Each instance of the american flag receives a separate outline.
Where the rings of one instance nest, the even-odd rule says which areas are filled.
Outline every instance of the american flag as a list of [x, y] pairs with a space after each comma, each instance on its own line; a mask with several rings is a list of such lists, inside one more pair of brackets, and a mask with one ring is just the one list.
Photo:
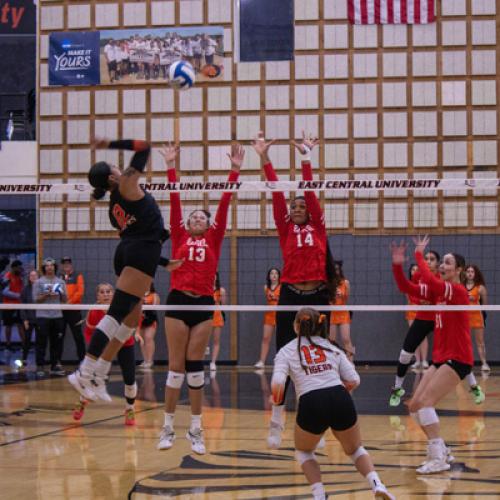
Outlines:
[[435, 22], [435, 0], [348, 0], [348, 13], [350, 24], [423, 24]]

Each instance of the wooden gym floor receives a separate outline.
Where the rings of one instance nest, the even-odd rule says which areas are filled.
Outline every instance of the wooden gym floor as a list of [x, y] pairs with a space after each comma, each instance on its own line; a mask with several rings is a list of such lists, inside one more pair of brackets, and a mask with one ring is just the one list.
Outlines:
[[[112, 404], [95, 404], [88, 407], [81, 423], [73, 423], [71, 411], [77, 398], [65, 379], [35, 379], [32, 372], [22, 373], [0, 365], [0, 498], [8, 500], [149, 499], [295, 499], [310, 498], [308, 486], [293, 457], [292, 429], [293, 413], [288, 413], [286, 433], [282, 448], [277, 451], [267, 451], [265, 443], [270, 412], [268, 398], [270, 373], [259, 373], [243, 368], [220, 368], [214, 378], [207, 371], [204, 422], [207, 450], [206, 456], [193, 455], [184, 436], [189, 422], [189, 409], [184, 398], [179, 406], [175, 424], [177, 439], [172, 450], [160, 452], [156, 450], [159, 431], [163, 422], [162, 397], [165, 380], [165, 367], [157, 367], [153, 373], [138, 374], [139, 394], [137, 405], [137, 425], [133, 428], [124, 426], [121, 376], [114, 368], [109, 391], [115, 396]], [[444, 436], [456, 459], [450, 472], [417, 478], [414, 468], [424, 459], [426, 446], [423, 435], [407, 415], [404, 405], [394, 409], [388, 407], [388, 397], [393, 378], [393, 368], [359, 368], [363, 384], [354, 394], [360, 418], [365, 446], [371, 454], [381, 477], [398, 499], [445, 498], [477, 499], [500, 498], [500, 374], [497, 367], [487, 379], [478, 378], [488, 398], [480, 407], [474, 404], [463, 384], [438, 407]], [[357, 473], [349, 459], [343, 455], [337, 442], [329, 435], [326, 448], [318, 454], [327, 491], [335, 498], [354, 500], [372, 498], [365, 482]], [[409, 393], [416, 377], [410, 374], [405, 384]]]

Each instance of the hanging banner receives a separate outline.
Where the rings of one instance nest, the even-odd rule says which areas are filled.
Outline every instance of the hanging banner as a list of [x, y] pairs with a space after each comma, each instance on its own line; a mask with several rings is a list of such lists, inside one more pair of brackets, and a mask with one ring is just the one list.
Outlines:
[[99, 32], [60, 32], [50, 34], [49, 41], [49, 85], [98, 85], [100, 81], [99, 50], [100, 39]]
[[100, 56], [101, 84], [120, 84], [129, 85], [149, 83], [164, 83], [168, 81], [168, 69], [173, 62], [181, 60], [187, 61], [192, 65], [196, 75], [196, 82], [223, 80], [224, 70], [224, 28], [219, 26], [197, 26], [192, 27], [150, 28], [142, 29], [108, 30], [100, 31]]

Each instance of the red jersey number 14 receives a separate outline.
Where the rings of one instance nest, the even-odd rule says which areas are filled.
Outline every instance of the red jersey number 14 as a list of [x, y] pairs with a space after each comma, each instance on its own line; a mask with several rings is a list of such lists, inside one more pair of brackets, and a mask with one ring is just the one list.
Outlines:
[[296, 234], [297, 240], [297, 247], [303, 247], [304, 245], [309, 246], [314, 246], [314, 242], [313, 238], [312, 233], [308, 232], [307, 234], [306, 232], [305, 238], [303, 238], [301, 233]]

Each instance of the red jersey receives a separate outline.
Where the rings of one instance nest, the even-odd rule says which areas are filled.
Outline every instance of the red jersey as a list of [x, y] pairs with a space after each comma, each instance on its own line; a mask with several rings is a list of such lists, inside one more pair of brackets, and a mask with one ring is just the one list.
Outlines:
[[[417, 311], [416, 314], [415, 319], [427, 321], [435, 321], [435, 311]], [[420, 297], [410, 297], [410, 302], [419, 305], [433, 305], [436, 303], [429, 300], [423, 299], [418, 298]], [[418, 284], [423, 283], [420, 270], [416, 271], [411, 280], [413, 283]], [[439, 272], [433, 275], [440, 279]], [[424, 264], [427, 269], [427, 265], [424, 261]]]
[[[182, 217], [180, 194], [171, 192], [170, 197], [170, 218], [172, 249], [172, 259], [184, 259], [182, 266], [171, 273], [171, 290], [187, 291], [199, 295], [212, 297], [214, 282], [227, 223], [227, 215], [232, 193], [228, 192], [223, 193], [213, 223], [203, 235], [193, 236], [186, 230]], [[175, 169], [168, 169], [168, 182], [177, 182]], [[227, 182], [235, 182], [239, 176], [239, 172], [231, 170]]]
[[3, 298], [3, 303], [10, 304], [20, 304], [21, 302], [20, 294], [21, 294], [23, 287], [23, 282], [22, 277], [11, 273], [12, 272], [7, 272], [4, 276], [4, 280], [9, 282], [6, 289], [14, 293], [19, 294], [19, 298], [11, 298], [4, 295]]
[[[473, 354], [468, 311], [435, 311], [435, 323], [432, 359], [433, 363], [444, 363], [449, 360], [453, 360], [473, 366]], [[416, 261], [421, 271], [421, 284], [414, 284], [406, 279], [401, 265], [393, 265], [393, 272], [399, 289], [405, 293], [426, 300], [430, 297], [434, 298], [436, 304], [457, 305], [469, 305], [467, 290], [463, 285], [440, 280], [430, 272], [426, 265], [422, 253], [416, 252]]]
[[[97, 310], [89, 310], [86, 320], [85, 324], [84, 333], [85, 340], [87, 344], [90, 343], [90, 340], [97, 326], [101, 319], [105, 316], [106, 312], [105, 310]], [[125, 346], [133, 346], [135, 342], [134, 334], [122, 345]]]
[[[284, 264], [281, 278], [282, 282], [293, 284], [308, 281], [327, 281], [326, 270], [327, 239], [324, 215], [316, 196], [313, 191], [306, 191], [304, 196], [309, 214], [309, 219], [307, 223], [302, 225], [295, 224], [291, 221], [286, 201], [283, 192], [273, 192], [273, 211], [275, 223], [279, 234], [280, 243]], [[278, 179], [271, 163], [267, 163], [264, 168], [267, 181], [277, 181]], [[310, 162], [303, 161], [302, 166], [303, 180], [312, 180], [312, 170]]]

